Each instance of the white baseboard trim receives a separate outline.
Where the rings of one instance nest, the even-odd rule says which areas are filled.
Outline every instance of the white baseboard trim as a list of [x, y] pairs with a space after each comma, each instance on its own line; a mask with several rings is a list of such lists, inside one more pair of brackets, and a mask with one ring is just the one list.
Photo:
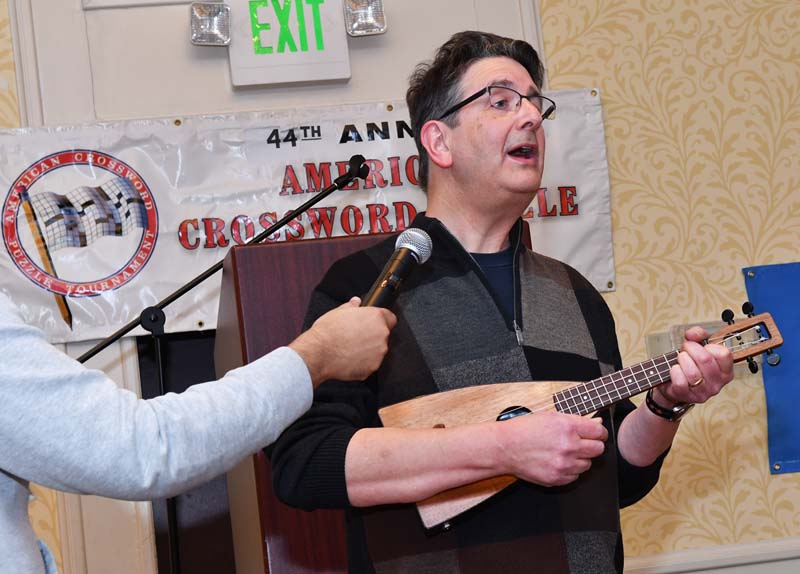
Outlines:
[[712, 569], [759, 564], [797, 559], [800, 560], [800, 537], [785, 538], [749, 544], [727, 545], [691, 550], [670, 552], [658, 555], [626, 558], [625, 574], [664, 574], [701, 572]]

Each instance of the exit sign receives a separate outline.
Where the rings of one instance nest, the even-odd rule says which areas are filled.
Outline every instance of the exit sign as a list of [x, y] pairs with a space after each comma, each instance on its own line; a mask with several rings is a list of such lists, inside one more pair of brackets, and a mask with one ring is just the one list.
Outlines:
[[231, 42], [229, 49], [232, 81], [234, 85], [270, 84], [350, 78], [349, 55], [341, 0], [226, 0], [231, 12]]

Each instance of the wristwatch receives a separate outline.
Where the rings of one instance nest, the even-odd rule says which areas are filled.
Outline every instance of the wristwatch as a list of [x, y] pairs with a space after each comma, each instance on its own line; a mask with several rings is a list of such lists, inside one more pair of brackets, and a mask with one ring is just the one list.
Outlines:
[[678, 422], [691, 408], [695, 406], [694, 403], [679, 403], [669, 408], [663, 407], [657, 403], [653, 397], [653, 387], [647, 392], [645, 402], [650, 411], [656, 415], [671, 422]]

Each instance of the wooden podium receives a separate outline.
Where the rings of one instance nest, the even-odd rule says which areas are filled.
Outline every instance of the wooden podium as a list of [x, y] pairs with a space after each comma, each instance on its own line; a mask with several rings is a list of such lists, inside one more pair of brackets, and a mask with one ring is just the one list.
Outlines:
[[[224, 262], [215, 348], [215, 366], [218, 377], [233, 368], [246, 364], [274, 349], [288, 343], [300, 333], [311, 293], [333, 261], [385, 239], [387, 234], [343, 238], [238, 246], [231, 249]], [[347, 573], [344, 515], [342, 511], [323, 510], [311, 512], [293, 509], [279, 502], [273, 492], [270, 465], [264, 454], [260, 452], [241, 463], [228, 474], [228, 490], [237, 574], [272, 574]]]

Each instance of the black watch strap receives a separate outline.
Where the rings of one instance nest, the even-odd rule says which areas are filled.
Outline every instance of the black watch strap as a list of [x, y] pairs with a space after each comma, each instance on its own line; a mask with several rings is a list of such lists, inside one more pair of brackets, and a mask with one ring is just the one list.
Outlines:
[[676, 422], [682, 418], [694, 405], [693, 403], [680, 403], [675, 405], [671, 408], [664, 407], [658, 404], [653, 397], [653, 388], [651, 388], [646, 395], [645, 403], [649, 410], [656, 415], [671, 422]]

